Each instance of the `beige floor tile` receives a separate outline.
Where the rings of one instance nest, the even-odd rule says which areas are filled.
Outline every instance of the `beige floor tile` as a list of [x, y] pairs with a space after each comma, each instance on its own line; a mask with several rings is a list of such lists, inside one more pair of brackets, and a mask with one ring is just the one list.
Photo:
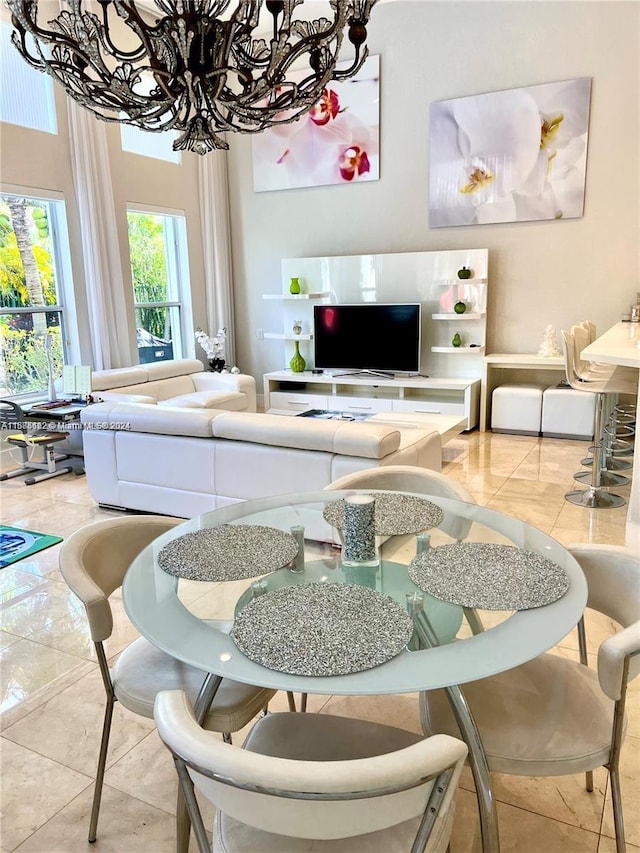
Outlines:
[[510, 477], [497, 493], [496, 498], [512, 497], [529, 501], [550, 501], [556, 504], [564, 500], [564, 495], [570, 486], [569, 481], [565, 484], [550, 483], [535, 479], [518, 478], [517, 469], [515, 475]]
[[59, 559], [59, 553], [63, 543], [59, 543], [39, 552], [36, 554], [14, 564], [15, 568], [23, 572], [51, 579], [57, 578], [61, 580], [58, 569]]
[[84, 615], [84, 607], [64, 583], [45, 579], [29, 594], [18, 599], [9, 601], [0, 606], [0, 612], [4, 629], [12, 633], [25, 637], [31, 637], [36, 633], [48, 630], [54, 630], [53, 625], [59, 618]]
[[422, 727], [420, 721], [417, 694], [405, 694], [401, 695], [355, 696], [332, 696], [322, 709], [322, 713], [327, 713], [347, 717], [372, 721], [394, 726], [422, 734]]
[[[3, 732], [4, 737], [30, 748], [75, 770], [93, 777], [96, 767], [104, 710], [104, 689], [96, 666], [93, 671], [36, 709]], [[112, 723], [107, 766], [118, 760], [143, 739], [154, 727], [153, 721], [132, 713], [116, 702]]]
[[94, 850], [104, 853], [175, 853], [175, 817], [105, 785], [103, 791], [96, 845], [90, 845], [87, 840], [92, 794], [91, 787], [74, 799], [19, 847], [17, 853], [89, 853]]
[[83, 504], [57, 503], [55, 514], [47, 508], [41, 509], [33, 509], [12, 520], [12, 524], [31, 530], [62, 536], [96, 518], [100, 512], [95, 506]]
[[499, 494], [486, 503], [487, 508], [496, 510], [520, 519], [547, 533], [550, 533], [561, 508], [558, 501], [536, 501], [523, 499], [510, 496], [503, 496]]
[[[0, 753], [0, 764], [2, 768], [3, 796], [2, 843], [7, 850], [13, 850], [53, 816], [71, 800], [92, 783], [90, 778], [45, 757], [32, 750], [13, 743], [3, 738]], [[71, 849], [66, 844], [57, 848], [61, 851]], [[53, 852], [56, 848], [52, 844], [47, 849]]]
[[505, 483], [508, 478], [507, 476], [496, 476], [483, 469], [481, 470], [472, 464], [467, 464], [466, 460], [461, 463], [457, 463], [447, 466], [446, 475], [466, 486], [472, 493], [482, 495], [489, 494], [494, 495]]
[[83, 662], [80, 658], [70, 655], [25, 639], [22, 639], [0, 652], [0, 712], [4, 712], [25, 700]]
[[[616, 853], [616, 843], [614, 839], [604, 836], [600, 836], [600, 840], [598, 848], [598, 853]], [[631, 853], [634, 851], [640, 850], [640, 847], [633, 845], [626, 841], [626, 847], [627, 853]]]
[[579, 543], [588, 544], [625, 545], [625, 531], [623, 527], [616, 527], [604, 532], [594, 525], [594, 529], [576, 529], [560, 527], [555, 524], [551, 531], [552, 537], [565, 546]]
[[[501, 853], [596, 853], [598, 844], [598, 834], [594, 833], [509, 805], [497, 803]], [[475, 794], [459, 788], [455, 819], [451, 842], [451, 853], [482, 853], [476, 798]]]
[[[640, 739], [627, 736], [623, 745], [620, 766], [620, 781], [622, 796], [626, 841], [636, 846], [640, 846]], [[609, 784], [605, 805], [603, 822], [601, 831], [603, 835], [613, 838], [615, 836], [610, 786]]]
[[23, 485], [20, 490], [3, 488], [0, 491], [0, 518], [3, 524], [13, 525], [13, 520], [37, 510], [53, 510], [56, 504], [50, 497], [40, 495], [32, 489]]
[[22, 564], [18, 563], [7, 566], [0, 572], [0, 605], [10, 601], [22, 600], [30, 594], [34, 588], [43, 583], [43, 579], [33, 574], [21, 570]]
[[19, 636], [15, 635], [3, 630], [0, 630], [0, 651], [8, 647], [21, 639]]

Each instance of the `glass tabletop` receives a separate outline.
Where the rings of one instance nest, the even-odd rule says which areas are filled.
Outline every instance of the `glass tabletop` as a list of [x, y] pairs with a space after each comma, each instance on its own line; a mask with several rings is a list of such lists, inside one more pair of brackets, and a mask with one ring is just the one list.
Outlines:
[[[432, 548], [461, 541], [510, 545], [539, 555], [557, 564], [568, 576], [568, 589], [556, 602], [522, 611], [493, 610], [471, 610], [429, 595], [412, 582], [406, 569], [416, 554], [415, 535], [378, 537], [379, 566], [346, 566], [341, 563], [340, 533], [323, 519], [325, 505], [355, 492], [318, 492], [247, 501], [204, 514], [170, 530], [147, 547], [131, 565], [123, 586], [124, 603], [129, 617], [143, 635], [166, 652], [196, 667], [241, 681], [278, 689], [318, 693], [363, 694], [425, 690], [482, 678], [524, 663], [552, 647], [575, 626], [586, 605], [587, 584], [577, 563], [560, 543], [524, 522], [486, 508], [444, 498], [428, 497], [445, 512], [441, 524], [429, 531]], [[229, 633], [236, 614], [263, 593], [296, 585], [315, 584], [358, 584], [390, 597], [407, 609], [418, 598], [440, 645], [424, 649], [415, 638], [390, 660], [367, 670], [339, 676], [290, 675], [258, 664], [240, 652]], [[304, 570], [297, 573], [286, 567], [254, 578], [223, 582], [185, 581], [161, 570], [157, 556], [167, 543], [187, 533], [225, 525], [264, 525], [288, 532], [293, 525], [305, 527]], [[484, 630], [477, 633], [478, 618]]]

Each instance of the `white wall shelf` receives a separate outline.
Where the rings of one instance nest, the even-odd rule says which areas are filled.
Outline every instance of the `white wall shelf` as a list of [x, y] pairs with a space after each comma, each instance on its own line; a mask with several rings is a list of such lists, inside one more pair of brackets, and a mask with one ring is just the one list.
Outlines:
[[296, 335], [292, 333], [289, 334], [285, 333], [276, 333], [264, 332], [264, 338], [267, 339], [293, 341], [297, 340], [300, 341], [309, 341], [313, 339], [313, 334], [304, 334]]
[[330, 292], [311, 292], [313, 293], [290, 294], [291, 293], [271, 294], [263, 294], [262, 297], [265, 300], [292, 301], [301, 301], [324, 298], [330, 296]]
[[464, 346], [457, 347], [449, 346], [437, 346], [435, 347], [431, 347], [431, 351], [437, 353], [460, 354], [464, 354], [483, 355], [485, 350], [483, 346], [472, 347]]
[[444, 321], [449, 320], [467, 321], [483, 319], [486, 315], [486, 312], [479, 313], [466, 313], [462, 314], [452, 313], [439, 313], [430, 315], [432, 320], [440, 320]]
[[464, 285], [471, 284], [475, 285], [482, 284], [487, 284], [488, 280], [487, 277], [462, 279], [455, 277], [457, 278], [438, 279], [434, 280], [433, 284], [439, 286], [446, 286], [462, 284]]

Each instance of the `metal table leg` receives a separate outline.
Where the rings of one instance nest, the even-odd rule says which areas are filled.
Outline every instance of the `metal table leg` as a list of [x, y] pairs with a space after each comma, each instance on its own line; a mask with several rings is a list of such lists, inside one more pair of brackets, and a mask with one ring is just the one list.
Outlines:
[[[469, 762], [475, 783], [479, 812], [483, 853], [499, 853], [500, 849], [497, 813], [491, 782], [489, 767], [477, 727], [462, 691], [458, 685], [445, 688], [454, 715], [462, 736], [469, 749]], [[414, 624], [417, 635], [426, 648], [440, 644], [424, 611], [420, 611], [414, 614]], [[425, 700], [422, 692], [421, 702]]]
[[[196, 719], [199, 725], [202, 725], [222, 681], [222, 677], [208, 672], [205, 678], [195, 703], [194, 710]], [[178, 790], [176, 809], [176, 853], [188, 853], [191, 824], [181, 785]]]

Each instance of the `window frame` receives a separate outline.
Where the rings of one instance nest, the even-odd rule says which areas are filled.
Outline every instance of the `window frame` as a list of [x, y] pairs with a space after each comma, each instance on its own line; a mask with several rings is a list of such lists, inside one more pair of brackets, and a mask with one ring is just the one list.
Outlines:
[[[81, 362], [74, 284], [72, 274], [71, 249], [65, 198], [63, 193], [53, 190], [0, 183], [0, 197], [13, 196], [20, 198], [27, 198], [47, 204], [47, 213], [51, 243], [51, 252], [55, 275], [57, 301], [55, 305], [10, 307], [0, 306], [0, 315], [40, 314], [55, 313], [59, 314], [63, 361], [63, 366]], [[41, 398], [46, 387], [41, 389], [18, 392], [10, 396], [15, 399], [27, 400], [33, 398]]]
[[[172, 329], [173, 358], [195, 358], [195, 348], [189, 256], [186, 215], [184, 210], [165, 208], [147, 204], [129, 202], [126, 206], [128, 238], [128, 218], [130, 213], [162, 217], [164, 221], [164, 245], [168, 292], [178, 297], [159, 301], [141, 302], [136, 301], [133, 276], [131, 282], [131, 289], [133, 300], [134, 328], [137, 328], [136, 311], [142, 308], [157, 308], [178, 309], [179, 322]], [[131, 248], [128, 242], [129, 260], [131, 257]]]

